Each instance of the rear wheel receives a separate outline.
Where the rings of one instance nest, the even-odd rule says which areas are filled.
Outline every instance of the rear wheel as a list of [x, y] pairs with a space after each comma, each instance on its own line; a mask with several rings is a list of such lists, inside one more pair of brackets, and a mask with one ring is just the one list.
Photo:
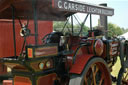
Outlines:
[[92, 58], [86, 65], [84, 70], [81, 75], [77, 75], [73, 74], [71, 77], [69, 84], [70, 85], [111, 85], [111, 79], [109, 71], [106, 64], [104, 60], [100, 58]]
[[125, 68], [121, 68], [118, 75], [117, 85], [128, 85], [128, 68], [123, 69]]

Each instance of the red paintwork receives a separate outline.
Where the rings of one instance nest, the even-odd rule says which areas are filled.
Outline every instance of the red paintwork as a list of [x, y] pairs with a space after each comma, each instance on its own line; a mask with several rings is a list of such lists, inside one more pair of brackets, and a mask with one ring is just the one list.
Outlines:
[[[83, 70], [85, 66], [89, 59], [93, 56], [92, 52], [91, 52], [91, 54], [89, 54], [86, 46], [81, 47], [78, 51], [77, 48], [79, 47], [79, 43], [81, 40], [81, 38], [77, 36], [73, 36], [75, 37], [71, 36], [69, 40], [69, 45], [72, 45], [72, 48], [70, 49], [74, 50], [74, 53], [77, 49], [76, 58], [76, 60], [74, 64], [72, 64], [72, 60], [74, 56], [74, 54], [68, 56], [68, 66], [70, 66], [70, 73], [73, 73], [80, 74]], [[91, 51], [93, 51], [93, 50], [90, 49], [93, 49], [93, 44], [90, 46], [89, 47], [89, 48]], [[93, 40], [90, 41], [92, 44], [94, 40]]]
[[[5, 57], [14, 56], [14, 47], [13, 42], [14, 44], [13, 39], [13, 30], [11, 21], [7, 21], [3, 22], [5, 21], [0, 21], [0, 57]], [[43, 37], [45, 35], [53, 31], [52, 22], [48, 21], [38, 21], [38, 29], [39, 27], [38, 31], [39, 35], [38, 40], [39, 40], [39, 44], [41, 44], [41, 40]], [[19, 23], [16, 19], [16, 25], [15, 23], [16, 31], [16, 43], [17, 47], [16, 45], [17, 51], [17, 55], [18, 57], [22, 48], [23, 40], [24, 40], [23, 37], [20, 36], [20, 32], [19, 34], [21, 28]], [[27, 43], [30, 44], [34, 44], [35, 40], [35, 37], [33, 36], [27, 38]], [[28, 28], [31, 29], [31, 33], [34, 34], [33, 21], [29, 21], [29, 25]], [[21, 21], [24, 22], [26, 21]]]
[[70, 73], [81, 74], [81, 73], [83, 70], [88, 61], [93, 55], [91, 54], [85, 54], [83, 55], [82, 55], [77, 58], [75, 63], [72, 67], [70, 71]]
[[37, 80], [37, 85], [53, 85], [54, 83], [55, 78], [56, 80], [56, 74], [48, 74], [50, 75], [43, 76], [38, 79]]
[[31, 81], [28, 77], [16, 76], [14, 78], [14, 85], [32, 85], [31, 82]]
[[52, 7], [54, 7], [54, 0], [52, 0]]
[[[54, 81], [56, 78], [56, 74], [54, 73], [50, 74], [49, 74], [45, 76], [38, 77], [36, 83], [38, 85], [53, 85]], [[15, 76], [14, 79], [14, 85], [32, 85], [32, 81], [27, 77], [19, 76]]]
[[92, 45], [88, 46], [89, 53], [91, 54], [95, 54], [94, 51], [94, 49], [95, 39], [91, 39], [86, 41], [92, 43], [90, 44]]
[[[73, 47], [70, 48], [75, 52], [79, 46], [78, 44], [80, 41], [80, 37], [76, 36], [70, 36], [69, 40], [68, 41], [68, 45]], [[75, 53], [68, 55], [67, 60], [68, 63], [66, 63], [66, 68], [67, 66], [72, 67], [72, 61], [74, 54]], [[79, 54], [79, 53], [78, 52], [78, 54]]]

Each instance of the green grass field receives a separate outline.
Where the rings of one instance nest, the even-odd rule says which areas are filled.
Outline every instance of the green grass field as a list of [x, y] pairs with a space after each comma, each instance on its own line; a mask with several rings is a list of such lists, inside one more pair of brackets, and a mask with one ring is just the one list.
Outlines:
[[[119, 71], [121, 67], [120, 62], [119, 56], [117, 60], [117, 61], [113, 67], [112, 69], [114, 70], [111, 72], [111, 76], [112, 75], [117, 78], [118, 76]], [[116, 85], [116, 83], [111, 84], [114, 85]]]
[[113, 67], [112, 69], [114, 70], [110, 73], [114, 76], [117, 77], [118, 75], [118, 73], [121, 67], [120, 62], [119, 56], [117, 60], [117, 61]]

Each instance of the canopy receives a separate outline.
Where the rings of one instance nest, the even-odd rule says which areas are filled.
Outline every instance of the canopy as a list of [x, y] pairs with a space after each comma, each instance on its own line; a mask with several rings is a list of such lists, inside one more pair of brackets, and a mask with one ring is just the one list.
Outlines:
[[35, 0], [35, 3], [34, 0], [0, 0], [0, 19], [11, 19], [12, 17], [12, 7], [16, 8], [15, 9], [15, 17], [19, 17], [23, 19], [26, 19], [26, 17], [30, 17], [28, 18], [33, 19], [33, 5], [35, 5], [37, 9], [37, 15], [39, 20], [63, 20], [67, 18], [69, 16], [73, 14], [78, 12], [85, 13], [95, 14], [108, 16], [112, 16], [114, 13], [114, 9], [106, 7], [99, 6], [97, 5], [93, 5], [85, 3], [76, 2], [65, 0]]
[[128, 39], [128, 32], [125, 33], [117, 37], [125, 38], [127, 41]]

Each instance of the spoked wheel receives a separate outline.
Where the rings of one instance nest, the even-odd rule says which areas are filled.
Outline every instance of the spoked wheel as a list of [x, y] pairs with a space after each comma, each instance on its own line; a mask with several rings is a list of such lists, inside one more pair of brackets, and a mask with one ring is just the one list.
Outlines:
[[82, 74], [81, 75], [77, 75], [73, 74], [69, 83], [69, 85], [112, 85], [111, 80], [110, 74], [106, 64], [104, 60], [100, 58], [93, 58], [89, 61], [88, 61], [87, 65], [86, 65], [84, 70]]
[[117, 85], [128, 85], [128, 68], [123, 69], [125, 68], [121, 68], [118, 75]]

